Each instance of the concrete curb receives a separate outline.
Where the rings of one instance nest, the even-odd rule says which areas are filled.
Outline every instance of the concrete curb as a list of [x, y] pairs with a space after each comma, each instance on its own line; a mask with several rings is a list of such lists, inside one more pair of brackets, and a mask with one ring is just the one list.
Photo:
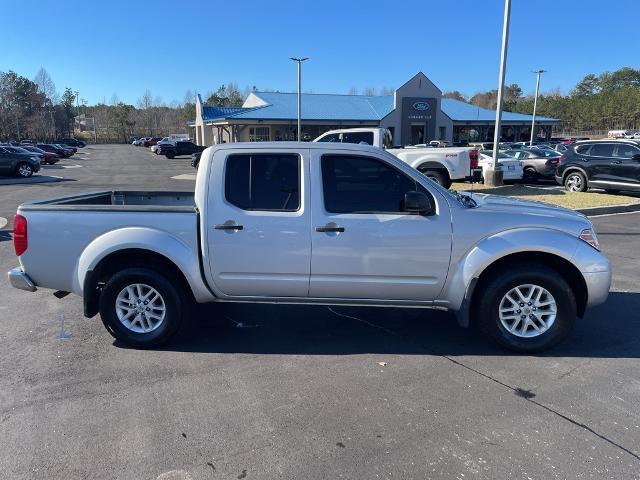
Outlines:
[[0, 186], [3, 185], [35, 184], [57, 182], [63, 181], [65, 177], [55, 176], [49, 176], [38, 175], [27, 178], [0, 178]]
[[640, 212], [640, 203], [634, 203], [630, 204], [618, 205], [611, 206], [593, 207], [581, 209], [574, 210], [587, 216], [605, 215], [612, 214], [623, 213]]

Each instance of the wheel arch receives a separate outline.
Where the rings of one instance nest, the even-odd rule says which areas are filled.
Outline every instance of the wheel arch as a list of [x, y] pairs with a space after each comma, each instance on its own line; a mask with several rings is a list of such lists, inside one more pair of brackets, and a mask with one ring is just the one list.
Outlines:
[[586, 171], [582, 168], [578, 166], [574, 165], [568, 165], [562, 173], [562, 180], [563, 184], [568, 174], [574, 172], [574, 171], [578, 171], [584, 175], [587, 182], [588, 184], [589, 180], [589, 177]]
[[574, 293], [576, 301], [578, 316], [582, 318], [586, 308], [588, 300], [588, 289], [584, 277], [578, 268], [567, 259], [553, 253], [538, 251], [522, 252], [509, 254], [496, 260], [490, 264], [477, 276], [475, 280], [470, 286], [470, 291], [466, 293], [469, 297], [469, 313], [472, 320], [476, 315], [476, 309], [478, 305], [478, 298], [481, 294], [483, 290], [483, 285], [487, 283], [496, 273], [505, 268], [510, 268], [519, 263], [535, 263], [546, 266], [555, 271], [567, 282]]
[[195, 302], [195, 295], [187, 278], [177, 264], [164, 255], [154, 251], [142, 248], [126, 248], [111, 252], [98, 261], [95, 266], [86, 272], [83, 284], [84, 313], [86, 317], [92, 317], [98, 313], [99, 307], [99, 299], [102, 287], [114, 274], [127, 268], [145, 268], [166, 276], [169, 280], [177, 282], [191, 300]]

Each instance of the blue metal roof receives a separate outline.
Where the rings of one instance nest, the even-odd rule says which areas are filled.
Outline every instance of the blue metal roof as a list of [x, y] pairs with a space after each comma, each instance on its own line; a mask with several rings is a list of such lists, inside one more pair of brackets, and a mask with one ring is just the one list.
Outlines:
[[[327, 94], [302, 94], [302, 119], [308, 120], [347, 121], [380, 121], [393, 110], [394, 95], [376, 96]], [[205, 122], [217, 119], [250, 120], [293, 120], [297, 118], [297, 93], [254, 92], [253, 94], [264, 101], [266, 105], [248, 108], [232, 107], [203, 107], [203, 115]], [[453, 99], [442, 98], [441, 109], [452, 121], [477, 122], [495, 122], [495, 110], [485, 109]], [[508, 112], [503, 112], [502, 121], [531, 122], [532, 115]], [[536, 115], [536, 121], [542, 123], [559, 121], [556, 119]]]
[[240, 107], [217, 107], [203, 106], [202, 109], [203, 121], [209, 121], [217, 119], [223, 119], [227, 117], [247, 110]]
[[[471, 122], [475, 121], [488, 122], [495, 122], [496, 110], [482, 108], [457, 100], [443, 97], [441, 101], [441, 109], [452, 121], [464, 121]], [[502, 111], [502, 121], [508, 121], [531, 122], [532, 115]], [[536, 122], [558, 122], [558, 119], [544, 117], [536, 115]]]
[[[383, 111], [379, 111], [382, 97], [357, 95], [319, 94], [302, 94], [302, 118], [306, 120], [331, 120], [335, 121], [346, 120], [373, 121], [379, 120], [391, 110], [386, 107], [387, 100], [383, 100], [385, 107]], [[297, 118], [297, 93], [262, 92], [253, 93], [269, 105], [254, 108], [249, 111], [233, 115], [232, 119], [255, 119], [288, 120]], [[391, 108], [393, 101], [391, 97]]]

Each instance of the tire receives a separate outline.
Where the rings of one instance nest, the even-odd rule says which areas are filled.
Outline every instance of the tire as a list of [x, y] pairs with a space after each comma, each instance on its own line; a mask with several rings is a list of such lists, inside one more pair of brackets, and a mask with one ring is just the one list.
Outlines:
[[420, 172], [443, 187], [447, 189], [451, 186], [451, 182], [448, 176], [439, 171], [435, 170], [430, 170], [426, 169]]
[[534, 184], [537, 183], [538, 179], [538, 175], [534, 168], [526, 168], [523, 173], [523, 183], [530, 183]]
[[588, 184], [587, 180], [585, 176], [582, 172], [578, 171], [570, 171], [565, 177], [563, 182], [566, 190], [573, 192], [585, 192], [588, 188]]
[[165, 153], [165, 156], [170, 159], [173, 159], [175, 156], [174, 152], [170, 151], [169, 151]]
[[[477, 309], [479, 327], [488, 338], [504, 348], [518, 352], [527, 353], [537, 352], [551, 348], [566, 338], [575, 323], [577, 312], [575, 295], [570, 286], [558, 272], [544, 265], [523, 263], [494, 271], [490, 279], [479, 286]], [[526, 298], [530, 293], [534, 297], [531, 305], [515, 293], [516, 287], [520, 287], [520, 291]], [[556, 310], [555, 317], [550, 313], [552, 305], [543, 305], [551, 299], [555, 301]], [[507, 298], [507, 294], [519, 302], [517, 304]], [[537, 286], [533, 293], [526, 287]], [[536, 326], [543, 332], [536, 331], [533, 325], [534, 320]], [[536, 295], [543, 289], [547, 294]], [[502, 307], [503, 319], [499, 316]], [[536, 303], [535, 298], [541, 299]]]
[[[164, 274], [145, 268], [128, 268], [113, 275], [107, 282], [101, 293], [99, 301], [99, 309], [102, 321], [106, 328], [113, 337], [130, 346], [141, 348], [150, 348], [158, 346], [168, 341], [180, 328], [183, 319], [185, 291], [175, 282], [169, 281]], [[146, 304], [137, 301], [141, 292], [143, 300], [147, 294], [147, 302], [156, 297], [154, 303]], [[116, 308], [117, 303], [123, 308]], [[140, 291], [135, 285], [141, 286]], [[159, 299], [154, 295], [159, 294]], [[150, 317], [155, 313], [155, 318]], [[128, 293], [133, 292], [133, 296]]]
[[20, 162], [16, 167], [16, 175], [19, 177], [24, 178], [28, 178], [32, 176], [34, 172], [34, 169], [30, 164], [25, 162]]

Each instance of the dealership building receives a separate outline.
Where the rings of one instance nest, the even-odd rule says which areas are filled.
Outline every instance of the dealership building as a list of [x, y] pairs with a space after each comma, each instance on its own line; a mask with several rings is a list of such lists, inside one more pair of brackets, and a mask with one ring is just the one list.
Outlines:
[[[496, 111], [482, 108], [460, 101], [443, 97], [441, 90], [422, 73], [418, 73], [390, 95], [377, 96], [326, 94], [302, 94], [302, 140], [311, 140], [329, 130], [340, 128], [352, 128], [372, 126], [386, 127], [391, 131], [395, 145], [400, 146], [426, 143], [432, 140], [440, 140], [456, 144], [470, 142], [493, 142]], [[218, 143], [242, 141], [273, 141], [296, 140], [297, 128], [297, 93], [257, 92], [249, 93], [242, 107], [210, 107], [204, 105], [199, 94], [196, 100], [196, 119], [188, 124], [196, 130], [192, 136], [199, 145], [210, 145]], [[532, 115], [503, 112], [501, 133], [503, 141], [525, 141], [530, 140]], [[536, 116], [536, 138], [550, 139], [552, 126], [560, 120]]]

